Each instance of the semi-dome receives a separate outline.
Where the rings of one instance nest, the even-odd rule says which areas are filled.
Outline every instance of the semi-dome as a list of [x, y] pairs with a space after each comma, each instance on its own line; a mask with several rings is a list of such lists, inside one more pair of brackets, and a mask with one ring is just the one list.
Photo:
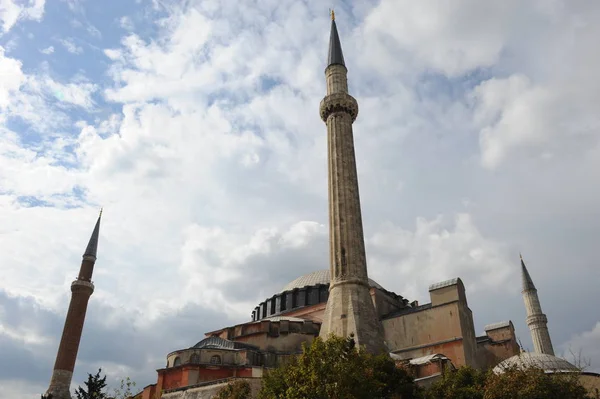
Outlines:
[[494, 373], [499, 374], [503, 373], [507, 369], [515, 367], [519, 369], [525, 369], [531, 367], [536, 367], [548, 372], [569, 372], [580, 371], [577, 367], [565, 360], [552, 355], [527, 352], [523, 352], [523, 353], [513, 356], [505, 360], [496, 366], [493, 370]]
[[[330, 272], [329, 268], [324, 270], [321, 270], [310, 273], [297, 278], [289, 283], [283, 288], [281, 292], [288, 291], [298, 288], [302, 288], [307, 286], [326, 285], [330, 284]], [[369, 283], [370, 287], [375, 288], [382, 289], [384, 288], [373, 280], [369, 278]]]

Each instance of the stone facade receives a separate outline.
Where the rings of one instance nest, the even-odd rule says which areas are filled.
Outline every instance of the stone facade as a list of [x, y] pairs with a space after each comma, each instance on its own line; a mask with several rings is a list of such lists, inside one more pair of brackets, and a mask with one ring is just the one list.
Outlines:
[[502, 361], [515, 355], [521, 351], [517, 341], [513, 324], [510, 320], [506, 322], [499, 323], [492, 325], [485, 326], [485, 335], [477, 338], [478, 364], [480, 368], [489, 369], [494, 367]]
[[468, 306], [465, 287], [461, 279], [457, 278], [429, 286], [430, 303], [421, 305], [417, 304], [384, 316], [382, 320], [386, 341], [391, 353], [395, 354], [398, 359], [408, 360], [436, 354], [442, 354], [449, 358], [454, 366], [458, 367], [467, 365], [472, 367], [491, 368], [500, 361], [517, 354], [519, 350], [513, 328], [501, 329], [505, 335], [501, 339], [496, 335], [489, 336], [487, 331], [485, 336], [476, 337], [472, 312]]
[[[471, 311], [468, 306], [465, 288], [461, 280], [457, 278], [429, 286], [430, 303], [419, 305], [416, 301], [411, 303], [403, 297], [385, 289], [372, 280], [368, 294], [377, 318], [382, 324], [384, 335], [393, 357], [399, 364], [409, 368], [422, 386], [432, 382], [444, 367], [458, 367], [466, 365], [478, 368], [491, 368], [501, 361], [520, 352], [512, 322], [497, 323], [485, 327], [485, 335], [476, 336]], [[229, 350], [212, 347], [193, 347], [172, 352], [167, 355], [166, 367], [158, 370], [158, 383], [145, 388], [143, 394], [145, 399], [153, 392], [184, 392], [187, 388], [210, 381], [233, 377], [260, 378], [264, 369], [279, 365], [301, 352], [302, 344], [309, 344], [322, 330], [320, 321], [325, 317], [325, 302], [313, 300], [266, 318], [252, 321], [206, 333], [207, 339], [216, 338], [229, 341]], [[299, 292], [306, 293], [312, 292], [319, 293], [329, 286], [329, 281], [323, 280], [323, 273], [319, 271], [305, 276], [301, 280], [314, 282], [313, 286], [288, 285], [283, 293]], [[216, 355], [220, 356], [220, 364], [211, 364], [210, 359]], [[236, 347], [236, 343], [245, 345]], [[431, 359], [423, 363], [424, 358]]]
[[[261, 378], [263, 370], [282, 364], [301, 352], [303, 344], [310, 344], [317, 335], [326, 338], [331, 334], [354, 338], [355, 342], [372, 353], [391, 352], [398, 363], [407, 367], [425, 384], [433, 382], [432, 374], [439, 376], [445, 367], [492, 365], [504, 356], [511, 356], [518, 351], [514, 330], [493, 329], [483, 337], [475, 337], [472, 311], [468, 307], [464, 285], [458, 278], [429, 286], [430, 304], [420, 305], [390, 291], [368, 278], [352, 126], [358, 114], [358, 102], [348, 94], [347, 70], [344, 62], [336, 26], [333, 20], [328, 65], [325, 71], [327, 94], [320, 104], [320, 116], [327, 125], [330, 250], [329, 273], [318, 271], [299, 277], [285, 286], [282, 291], [266, 299], [253, 309], [251, 321], [207, 333], [207, 339], [223, 339], [220, 345], [199, 345], [170, 353], [165, 368], [158, 370], [157, 384], [146, 387], [142, 393], [142, 399], [148, 399], [154, 394], [171, 399], [199, 399], [208, 396], [206, 383], [230, 378]], [[213, 356], [219, 356], [219, 364], [211, 363]]]

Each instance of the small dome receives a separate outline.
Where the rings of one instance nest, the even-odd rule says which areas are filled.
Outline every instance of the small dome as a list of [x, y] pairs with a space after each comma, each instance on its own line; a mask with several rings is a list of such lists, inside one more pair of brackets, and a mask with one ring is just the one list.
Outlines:
[[[291, 282], [286, 285], [281, 292], [288, 291], [298, 288], [302, 288], [308, 286], [314, 286], [319, 284], [328, 285], [330, 282], [330, 273], [329, 268], [325, 270], [321, 270], [310, 273], [297, 278]], [[382, 289], [384, 288], [374, 281], [369, 278], [369, 283], [370, 287], [375, 288]]]
[[578, 371], [579, 369], [569, 362], [561, 358], [547, 354], [543, 354], [527, 352], [523, 352], [523, 353], [516, 355], [505, 360], [496, 366], [492, 371], [496, 374], [500, 374], [509, 368], [515, 367], [519, 369], [524, 369], [530, 367], [536, 367], [548, 372], [569, 372]]

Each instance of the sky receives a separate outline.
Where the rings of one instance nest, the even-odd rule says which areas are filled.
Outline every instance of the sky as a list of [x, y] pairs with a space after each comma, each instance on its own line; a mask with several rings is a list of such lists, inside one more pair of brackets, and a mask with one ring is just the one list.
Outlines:
[[349, 89], [361, 107], [354, 129], [369, 277], [409, 300], [428, 301], [428, 285], [458, 276], [464, 281], [478, 336], [489, 323], [512, 319], [523, 348], [532, 349], [522, 297], [519, 257], [521, 251], [538, 290], [557, 354], [591, 363], [589, 370], [600, 371], [600, 314], [597, 309], [599, 272], [597, 250], [600, 225], [600, 55], [596, 46], [600, 31], [600, 3], [580, 0], [455, 0], [361, 0], [357, 1], [227, 0], [0, 0], [0, 355], [0, 399], [35, 398], [47, 389], [74, 279], [101, 206], [104, 210], [94, 280], [96, 289], [90, 300], [72, 388], [101, 367], [112, 387], [128, 376], [141, 387], [156, 382], [156, 369], [164, 367], [168, 352], [194, 345], [210, 330], [247, 321], [256, 305], [302, 274], [328, 268], [326, 127], [319, 117], [319, 103], [325, 94], [324, 72], [329, 34], [329, 7], [334, 7], [348, 71]]

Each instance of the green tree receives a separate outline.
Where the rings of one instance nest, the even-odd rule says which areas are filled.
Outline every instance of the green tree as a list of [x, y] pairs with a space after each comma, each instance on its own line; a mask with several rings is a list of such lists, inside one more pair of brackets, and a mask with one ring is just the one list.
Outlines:
[[248, 382], [244, 380], [237, 380], [226, 385], [219, 390], [213, 398], [214, 399], [250, 399], [251, 388]]
[[440, 380], [437, 381], [427, 390], [423, 394], [423, 399], [443, 399], [447, 398], [458, 399], [484, 399], [484, 388], [488, 376], [486, 372], [480, 371], [470, 367], [462, 367], [457, 370], [445, 372]]
[[515, 368], [508, 369], [503, 373], [497, 375], [490, 371], [486, 372], [476, 370], [469, 367], [462, 367], [457, 370], [445, 372], [444, 376], [423, 393], [423, 399], [586, 399], [590, 398], [578, 379], [579, 373], [550, 374], [534, 367], [523, 370]]
[[76, 399], [107, 399], [106, 393], [104, 390], [106, 386], [106, 376], [100, 378], [101, 370], [100, 368], [95, 375], [88, 374], [88, 380], [84, 383], [85, 387], [84, 389], [80, 385], [75, 392]]
[[498, 375], [490, 373], [486, 381], [484, 399], [503, 399], [507, 398], [530, 399], [586, 399], [591, 398], [579, 380], [579, 373], [546, 373], [542, 370], [538, 368], [528, 368], [524, 370], [514, 368], [506, 370], [504, 373]]
[[373, 399], [408, 399], [415, 398], [417, 390], [411, 378], [405, 370], [397, 368], [393, 360], [386, 354], [375, 356], [354, 347], [354, 340], [332, 336], [325, 341], [317, 337], [310, 345], [303, 345], [303, 353], [281, 366], [266, 373], [259, 394], [260, 399]]

